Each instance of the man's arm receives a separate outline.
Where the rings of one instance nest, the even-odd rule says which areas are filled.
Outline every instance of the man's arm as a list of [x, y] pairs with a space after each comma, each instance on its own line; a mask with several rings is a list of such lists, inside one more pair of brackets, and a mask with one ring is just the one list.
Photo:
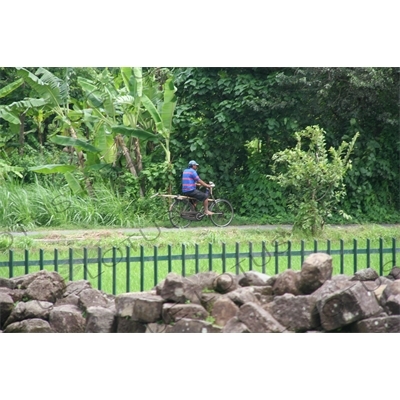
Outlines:
[[200, 179], [196, 182], [196, 184], [200, 184], [200, 185], [208, 188], [212, 188], [210, 187], [212, 186], [206, 183]]

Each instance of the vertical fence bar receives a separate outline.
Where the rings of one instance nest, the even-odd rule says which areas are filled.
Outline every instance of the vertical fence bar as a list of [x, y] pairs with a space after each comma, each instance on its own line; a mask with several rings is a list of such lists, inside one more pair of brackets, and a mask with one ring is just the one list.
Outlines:
[[327, 254], [329, 254], [330, 256], [331, 252], [331, 242], [328, 238], [327, 241], [327, 251], [326, 249]]
[[182, 259], [182, 271], [181, 273], [183, 277], [185, 277], [186, 267], [186, 248], [184, 244], [182, 244], [181, 261]]
[[353, 239], [353, 264], [354, 268], [353, 272], [356, 273], [357, 271], [357, 264], [358, 258], [357, 247], [357, 239]]
[[366, 260], [367, 258], [366, 267], [369, 268], [370, 268], [371, 263], [370, 262], [371, 250], [370, 245], [370, 241], [369, 237], [366, 241]]
[[140, 291], [144, 291], [144, 249], [143, 245], [140, 245]]
[[318, 242], [315, 238], [314, 240], [314, 253], [317, 253], [318, 251]]
[[83, 262], [84, 271], [84, 275], [83, 279], [86, 280], [88, 280], [88, 258], [87, 247], [84, 247]]
[[396, 266], [396, 238], [393, 237], [392, 240], [392, 258], [393, 266]]
[[172, 272], [172, 246], [170, 243], [168, 246], [168, 273]]
[[158, 247], [156, 246], [154, 246], [154, 286], [156, 286], [158, 282]]
[[[25, 274], [28, 274], [29, 272], [29, 250], [27, 249], [25, 249], [25, 255], [24, 259], [25, 269]], [[56, 267], [55, 271], [57, 272], [58, 270]], [[57, 265], [55, 262], [55, 266]]]
[[97, 280], [97, 286], [98, 290], [101, 290], [102, 288], [102, 249], [101, 247], [98, 247], [98, 256], [97, 267], [98, 271]]
[[344, 243], [343, 239], [340, 239], [340, 274], [344, 274]]
[[71, 248], [69, 248], [69, 281], [73, 281], [73, 264], [74, 266], [73, 257], [73, 249]]
[[14, 255], [14, 254], [13, 250], [9, 250], [9, 278], [12, 278], [14, 276], [13, 271]]
[[130, 246], [126, 246], [126, 291], [129, 292], [130, 292], [130, 271], [131, 273], [130, 264]]
[[45, 250], [41, 249], [39, 251], [39, 269], [42, 270], [44, 269], [44, 262], [43, 264], [44, 258], [44, 251]]
[[303, 264], [305, 256], [305, 241], [303, 240], [301, 240], [301, 265]]
[[278, 243], [276, 240], [274, 243], [274, 249], [275, 265], [275, 274], [277, 274], [279, 273], [279, 269], [278, 252]]
[[222, 273], [225, 273], [226, 271], [226, 243], [223, 242], [222, 245], [222, 255], [221, 253], [222, 261]]
[[262, 273], [266, 274], [266, 242], [264, 241], [262, 241], [262, 246], [261, 250], [262, 256]]
[[56, 247], [54, 250], [54, 268], [55, 272], [58, 272], [59, 271], [58, 258], [58, 250]]
[[195, 272], [196, 274], [199, 273], [199, 246], [196, 242], [195, 247]]
[[379, 238], [379, 266], [380, 276], [384, 275], [383, 274], [383, 239], [381, 238]]
[[292, 243], [289, 239], [288, 242], [288, 247], [287, 249], [288, 253], [287, 258], [288, 256], [288, 269], [291, 269], [292, 265], [291, 267], [291, 258], [292, 260], [291, 251]]
[[116, 295], [116, 283], [117, 279], [116, 275], [117, 267], [117, 263], [116, 259], [117, 255], [117, 249], [114, 245], [113, 247], [112, 252], [112, 294], [115, 295]]
[[213, 252], [212, 243], [209, 243], [208, 259], [209, 263], [209, 271], [212, 271], [212, 258]]
[[251, 242], [249, 242], [249, 271], [252, 271], [253, 269], [253, 243]]
[[240, 244], [237, 242], [236, 241], [235, 248], [235, 255], [236, 263], [235, 267], [236, 271], [235, 272], [237, 276], [239, 274], [240, 258]]

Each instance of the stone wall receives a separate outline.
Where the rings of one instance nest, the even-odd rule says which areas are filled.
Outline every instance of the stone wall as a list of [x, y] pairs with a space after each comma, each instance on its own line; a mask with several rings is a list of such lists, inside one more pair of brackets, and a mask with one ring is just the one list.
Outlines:
[[0, 278], [0, 331], [6, 333], [26, 332], [99, 333], [220, 333], [357, 332], [400, 332], [400, 267], [394, 267], [387, 277], [379, 277], [373, 269], [360, 270], [353, 276], [332, 276], [332, 257], [323, 253], [313, 253], [305, 260], [300, 271], [288, 270], [272, 277], [253, 271], [238, 275], [227, 273], [204, 272], [185, 278], [172, 272], [150, 292], [126, 293], [114, 296], [93, 288], [88, 281], [65, 282], [58, 273], [43, 271], [9, 279]]

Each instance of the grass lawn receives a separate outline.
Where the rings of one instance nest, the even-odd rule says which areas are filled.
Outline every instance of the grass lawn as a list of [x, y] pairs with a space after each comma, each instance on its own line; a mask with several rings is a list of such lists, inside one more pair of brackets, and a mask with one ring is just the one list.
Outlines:
[[[302, 262], [309, 253], [317, 251], [334, 253], [336, 251], [342, 254], [332, 254], [334, 270], [334, 274], [352, 275], [355, 270], [371, 267], [381, 274], [386, 275], [399, 260], [396, 253], [400, 237], [400, 228], [396, 226], [362, 225], [353, 226], [327, 227], [322, 237], [309, 239], [293, 236], [288, 228], [265, 229], [265, 227], [230, 228], [215, 228], [205, 227], [198, 230], [158, 231], [128, 233], [115, 230], [84, 231], [73, 234], [42, 233], [34, 236], [16, 235], [12, 240], [12, 245], [8, 248], [11, 238], [6, 235], [0, 236], [0, 243], [3, 247], [0, 251], [0, 262], [8, 264], [0, 267], [0, 277], [16, 276], [42, 269], [56, 270], [67, 280], [88, 279], [93, 287], [116, 294], [132, 291], [149, 290], [171, 271], [187, 276], [199, 272], [211, 270], [221, 273], [227, 272], [238, 273], [247, 271], [251, 269], [273, 275], [287, 269], [300, 270]], [[20, 262], [21, 266], [14, 266], [10, 272], [9, 263], [10, 254], [14, 263]], [[386, 250], [381, 254], [373, 253], [381, 248]], [[127, 250], [130, 261], [126, 261]]]

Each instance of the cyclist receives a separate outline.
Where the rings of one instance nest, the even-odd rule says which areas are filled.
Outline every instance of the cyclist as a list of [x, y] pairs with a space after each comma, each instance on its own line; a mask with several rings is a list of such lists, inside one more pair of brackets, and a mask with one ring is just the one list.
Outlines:
[[203, 186], [207, 188], [213, 187], [201, 180], [197, 173], [197, 169], [199, 165], [196, 161], [192, 160], [188, 163], [188, 168], [183, 171], [182, 180], [182, 191], [183, 195], [191, 197], [199, 201], [204, 202], [204, 215], [211, 215], [215, 214], [208, 210], [208, 194], [196, 189], [196, 184]]

